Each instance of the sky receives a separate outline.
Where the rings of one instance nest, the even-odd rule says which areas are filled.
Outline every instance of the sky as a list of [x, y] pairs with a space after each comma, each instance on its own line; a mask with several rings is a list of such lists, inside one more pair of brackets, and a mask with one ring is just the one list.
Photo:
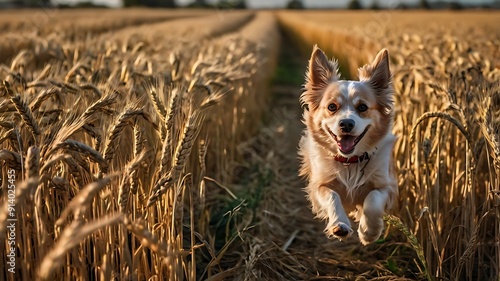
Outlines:
[[[306, 8], [338, 7], [345, 7], [350, 0], [302, 0]], [[248, 8], [281, 8], [285, 7], [289, 0], [245, 0]], [[413, 4], [418, 3], [418, 0], [377, 0], [380, 6], [396, 6], [400, 3], [409, 4]], [[89, 0], [97, 4], [102, 4], [113, 7], [121, 7], [121, 0]], [[455, 1], [464, 4], [492, 3], [495, 0], [441, 0], [445, 2]], [[75, 3], [81, 1], [89, 1], [87, 0], [53, 0], [54, 2], [63, 3]], [[187, 5], [195, 0], [175, 0], [180, 5]], [[360, 0], [363, 6], [369, 6], [373, 0]], [[213, 3], [219, 2], [219, 0], [206, 0]], [[435, 2], [439, 0], [428, 0], [428, 2]]]

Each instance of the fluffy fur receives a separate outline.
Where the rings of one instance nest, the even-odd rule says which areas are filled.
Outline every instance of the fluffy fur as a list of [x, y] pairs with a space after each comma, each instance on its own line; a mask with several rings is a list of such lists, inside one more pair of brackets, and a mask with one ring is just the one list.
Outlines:
[[[328, 221], [324, 232], [330, 238], [345, 239], [352, 234], [351, 224], [346, 212], [350, 212], [354, 219], [359, 222], [358, 233], [361, 243], [365, 245], [378, 240], [383, 230], [383, 214], [392, 206], [397, 193], [397, 184], [392, 167], [392, 150], [396, 138], [391, 132], [394, 117], [393, 104], [393, 90], [387, 50], [381, 50], [371, 64], [366, 65], [359, 69], [359, 81], [340, 80], [337, 62], [329, 60], [316, 45], [313, 50], [306, 75], [305, 91], [301, 96], [301, 101], [306, 108], [303, 117], [306, 128], [300, 141], [299, 154], [302, 160], [300, 174], [308, 179], [308, 184], [305, 189], [312, 206], [312, 210], [318, 218]], [[366, 154], [370, 158], [354, 163], [342, 163], [339, 159], [347, 159]]]

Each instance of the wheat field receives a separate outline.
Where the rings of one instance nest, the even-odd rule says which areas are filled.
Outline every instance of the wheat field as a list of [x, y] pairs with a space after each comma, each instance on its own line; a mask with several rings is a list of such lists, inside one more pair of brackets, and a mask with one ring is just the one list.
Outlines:
[[[500, 33], [498, 12], [470, 11], [460, 13], [386, 10], [366, 12], [321, 11], [166, 10], [130, 9], [124, 10], [44, 10], [0, 11], [0, 114], [0, 199], [0, 258], [1, 280], [500, 280]], [[362, 247], [356, 237], [344, 242], [327, 240], [322, 233], [322, 223], [313, 219], [298, 176], [297, 143], [302, 129], [299, 96], [309, 53], [314, 43], [339, 60], [343, 78], [356, 79], [357, 68], [372, 59], [381, 47], [389, 50], [396, 94], [396, 118], [393, 132], [399, 137], [393, 153], [397, 165], [400, 198], [398, 206], [386, 219], [386, 234], [372, 245]]]

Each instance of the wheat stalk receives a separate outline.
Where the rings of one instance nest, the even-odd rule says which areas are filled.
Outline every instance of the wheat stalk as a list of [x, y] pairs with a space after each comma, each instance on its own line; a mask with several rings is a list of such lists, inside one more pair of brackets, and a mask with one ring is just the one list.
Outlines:
[[60, 94], [60, 90], [56, 88], [52, 87], [47, 88], [49, 89], [45, 89], [40, 93], [36, 96], [36, 97], [31, 103], [29, 107], [34, 111], [36, 111], [40, 107], [42, 103], [51, 97], [55, 95]]
[[98, 112], [108, 112], [107, 107], [113, 105], [116, 101], [119, 95], [116, 91], [112, 93], [103, 97], [89, 106], [85, 111], [82, 116], [82, 118], [87, 120], [88, 119]]
[[0, 159], [1, 161], [5, 161], [9, 168], [11, 168], [18, 171], [21, 171], [22, 165], [22, 160], [21, 156], [18, 153], [3, 149], [1, 150], [0, 151]]
[[147, 154], [145, 150], [140, 153], [125, 167], [123, 179], [122, 177], [121, 182], [119, 189], [118, 198], [118, 203], [120, 208], [120, 212], [125, 213], [129, 198], [129, 193], [133, 184], [133, 179], [137, 171], [140, 167], [143, 162], [145, 157]]
[[38, 277], [42, 280], [48, 280], [54, 275], [54, 271], [60, 266], [64, 258], [70, 250], [80, 243], [81, 241], [94, 232], [102, 228], [111, 226], [120, 223], [123, 219], [123, 215], [118, 213], [118, 214], [111, 215], [89, 223], [83, 224], [83, 222], [79, 220], [75, 220], [65, 228], [56, 244], [46, 256], [42, 260], [38, 269]]
[[83, 187], [87, 181], [85, 181], [84, 173], [84, 169], [79, 165], [71, 155], [61, 155], [63, 160], [67, 164], [69, 171], [71, 175], [75, 180], [78, 186], [79, 187]]
[[26, 125], [27, 125], [31, 132], [35, 135], [39, 135], [40, 133], [40, 129], [37, 122], [36, 121], [31, 110], [27, 104], [23, 101], [20, 95], [11, 98], [11, 99], [16, 109]]
[[160, 242], [159, 239], [146, 228], [141, 221], [137, 221], [131, 222], [126, 222], [127, 229], [140, 239], [140, 243], [144, 246], [149, 248], [160, 255], [165, 257], [169, 255], [168, 246], [164, 242]]
[[17, 138], [15, 134], [15, 130], [17, 129], [11, 128], [3, 133], [3, 134], [0, 138], [0, 144], [8, 140], [12, 143], [10, 144], [14, 144], [17, 142]]
[[500, 175], [500, 139], [498, 133], [495, 129], [492, 120], [491, 105], [491, 101], [488, 97], [488, 101], [485, 107], [484, 117], [484, 121], [480, 123], [480, 126], [483, 131], [484, 136], [491, 149], [493, 153], [493, 165], [495, 169], [497, 175]]
[[43, 80], [47, 78], [50, 74], [50, 70], [52, 69], [52, 65], [50, 64], [46, 64], [44, 68], [40, 72], [37, 77], [33, 82], [38, 82]]
[[56, 145], [55, 144], [54, 150], [63, 149], [69, 151], [73, 151], [81, 154], [85, 156], [90, 158], [93, 162], [98, 163], [100, 168], [103, 173], [108, 173], [108, 163], [102, 155], [97, 151], [91, 147], [83, 143], [70, 139]]
[[101, 134], [92, 126], [88, 124], [86, 124], [82, 126], [82, 129], [87, 133], [93, 138], [96, 140], [95, 145], [94, 143], [95, 150], [99, 150], [101, 145], [102, 139]]
[[84, 187], [71, 201], [65, 208], [56, 222], [56, 225], [62, 226], [69, 214], [72, 210], [75, 214], [75, 220], [80, 220], [79, 215], [82, 214], [85, 209], [89, 203], [93, 198], [97, 192], [98, 192], [111, 182], [111, 177], [117, 175], [111, 175], [93, 182]]
[[428, 272], [427, 268], [427, 264], [422, 246], [420, 244], [414, 234], [412, 234], [406, 226], [402, 222], [398, 217], [391, 215], [385, 215], [384, 220], [389, 224], [395, 227], [405, 235], [410, 243], [410, 244], [415, 251], [423, 268], [423, 273], [427, 280], [431, 281], [432, 280]]
[[460, 130], [460, 131], [470, 143], [470, 136], [469, 134], [461, 123], [449, 114], [441, 112], [429, 112], [425, 113], [416, 120], [411, 131], [410, 136], [410, 142], [414, 142], [414, 136], [418, 125], [427, 119], [432, 118], [441, 118], [448, 121], [454, 125], [456, 125], [454, 126]]
[[155, 109], [162, 120], [164, 120], [164, 119], [166, 115], [166, 110], [163, 104], [159, 98], [157, 94], [155, 89], [152, 87], [150, 87], [150, 88], [147, 92], [149, 95], [153, 104]]
[[56, 177], [58, 176], [51, 178], [51, 182], [55, 188], [59, 189], [63, 191], [67, 191], [69, 189], [70, 185], [70, 183], [65, 179], [61, 177]]
[[181, 98], [182, 100], [182, 95], [181, 90], [177, 89], [172, 89], [171, 94], [168, 110], [168, 114], [165, 122], [166, 126], [165, 137], [163, 141], [162, 150], [161, 166], [160, 170], [163, 171], [167, 168], [171, 160], [172, 154], [172, 143], [175, 141], [174, 136], [173, 127], [174, 129], [175, 116], [179, 113]]
[[60, 145], [77, 132], [85, 125], [88, 123], [90, 116], [83, 117], [70, 114], [67, 118], [62, 124], [59, 123], [54, 126], [50, 128], [49, 134], [44, 135], [46, 145], [41, 148], [41, 154], [44, 155], [49, 156], [53, 153], [59, 149], [56, 145]]
[[28, 148], [28, 151], [25, 164], [26, 178], [27, 179], [31, 178], [38, 179], [40, 170], [40, 150], [37, 146], [32, 146]]
[[190, 155], [193, 144], [200, 130], [200, 124], [203, 122], [204, 116], [200, 111], [195, 111], [188, 119], [178, 143], [174, 155], [174, 161], [168, 174], [160, 179], [153, 188], [147, 204], [147, 206], [150, 206], [156, 202], [160, 196], [164, 194], [168, 188], [178, 180], [187, 161], [188, 156]]
[[90, 90], [95, 93], [96, 96], [100, 99], [101, 99], [103, 95], [101, 91], [94, 85], [90, 83], [84, 83], [86, 84], [81, 84], [79, 85], [80, 89], [85, 90]]
[[134, 126], [135, 122], [135, 118], [140, 116], [151, 124], [155, 124], [149, 114], [142, 110], [137, 110], [127, 109], [121, 114], [108, 136], [108, 140], [106, 145], [104, 149], [104, 158], [107, 163], [111, 163], [111, 159], [112, 160], [117, 148], [118, 143], [118, 139], [121, 135], [125, 127], [130, 126]]

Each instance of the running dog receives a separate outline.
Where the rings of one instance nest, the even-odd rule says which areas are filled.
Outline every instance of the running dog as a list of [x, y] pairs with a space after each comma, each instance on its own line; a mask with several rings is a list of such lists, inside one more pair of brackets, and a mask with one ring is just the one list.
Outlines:
[[312, 206], [312, 211], [318, 219], [326, 220], [327, 224], [324, 231], [328, 238], [347, 239], [353, 232], [346, 210], [359, 223], [357, 233], [362, 244], [366, 245], [375, 241], [381, 236], [384, 227], [383, 215], [393, 205], [398, 193], [392, 156], [392, 151], [396, 138], [391, 132], [394, 117], [393, 100], [394, 93], [387, 49], [381, 50], [372, 62], [358, 69], [359, 81], [341, 80], [339, 75], [337, 62], [328, 59], [322, 50], [314, 46], [306, 75], [304, 91], [300, 98], [304, 108], [303, 120], [306, 126], [299, 144], [299, 155], [302, 161], [300, 175], [308, 179], [308, 184], [305, 189]]

